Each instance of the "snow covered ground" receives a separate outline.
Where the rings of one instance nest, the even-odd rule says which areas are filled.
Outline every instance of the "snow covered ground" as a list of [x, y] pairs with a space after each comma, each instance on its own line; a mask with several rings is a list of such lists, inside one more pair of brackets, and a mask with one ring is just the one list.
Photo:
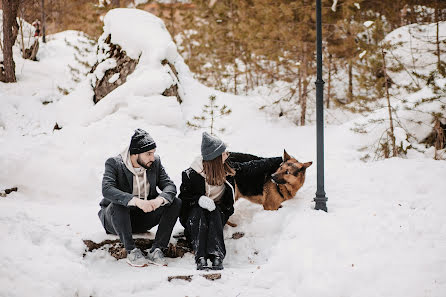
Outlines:
[[[55, 86], [67, 82], [67, 64], [73, 63], [73, 49], [63, 42], [66, 37], [76, 43], [76, 34], [71, 31], [52, 36], [47, 44], [40, 46], [39, 62], [25, 61], [15, 55], [19, 83], [0, 85], [0, 189], [18, 186], [18, 191], [0, 198], [0, 296], [95, 296], [357, 296], [446, 297], [446, 206], [445, 161], [435, 161], [413, 150], [408, 159], [397, 158], [367, 163], [360, 161], [361, 153], [357, 150], [371, 137], [351, 132], [352, 121], [339, 125], [329, 125], [325, 127], [326, 187], [329, 213], [315, 211], [313, 200], [316, 189], [316, 163], [309, 168], [305, 185], [293, 200], [287, 201], [280, 210], [269, 212], [243, 199], [236, 202], [234, 215], [231, 219], [238, 227], [225, 227], [227, 254], [221, 280], [205, 280], [196, 272], [192, 254], [169, 260], [169, 267], [132, 268], [122, 260], [117, 261], [104, 251], [96, 251], [83, 256], [85, 248], [82, 239], [102, 240], [116, 236], [106, 235], [97, 216], [101, 194], [101, 182], [105, 159], [119, 153], [129, 141], [134, 129], [142, 128], [150, 132], [157, 143], [157, 150], [167, 171], [179, 188], [182, 172], [200, 151], [201, 132], [187, 128], [184, 122], [199, 114], [209, 95], [216, 93], [217, 103], [226, 104], [234, 111], [227, 117], [219, 119], [217, 125], [228, 129], [219, 136], [229, 144], [230, 150], [266, 156], [280, 156], [284, 148], [301, 161], [315, 161], [316, 143], [314, 126], [297, 127], [286, 119], [271, 118], [257, 108], [263, 104], [259, 98], [236, 96], [213, 91], [194, 81], [180, 57], [174, 57], [185, 92], [184, 103], [179, 105], [175, 98], [143, 93], [112, 93], [94, 106], [91, 100], [92, 92], [88, 82], [81, 82], [76, 90], [68, 96], [62, 96]], [[191, 283], [180, 280], [167, 282], [168, 275], [195, 275]], [[234, 232], [244, 232], [245, 236], [237, 240], [230, 238]], [[141, 79], [138, 90], [143, 90], [147, 82]], [[179, 223], [175, 226], [174, 235], [182, 231]], [[53, 131], [56, 121], [63, 129]], [[42, 101], [54, 101], [45, 106]]]

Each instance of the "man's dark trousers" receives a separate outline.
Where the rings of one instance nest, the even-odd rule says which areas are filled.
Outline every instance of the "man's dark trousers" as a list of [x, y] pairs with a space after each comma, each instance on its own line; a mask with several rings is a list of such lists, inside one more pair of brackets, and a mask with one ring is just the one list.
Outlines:
[[142, 210], [135, 206], [128, 207], [113, 203], [111, 203], [106, 207], [101, 209], [98, 213], [99, 217], [104, 216], [104, 228], [107, 233], [118, 235], [128, 253], [135, 248], [134, 239], [133, 241], [132, 233], [143, 233], [155, 226], [159, 225], [152, 248], [156, 248], [157, 247], [163, 250], [167, 248], [172, 232], [174, 226], [180, 213], [182, 201], [178, 198], [175, 197], [172, 203], [169, 205], [162, 206], [154, 211], [146, 213]]

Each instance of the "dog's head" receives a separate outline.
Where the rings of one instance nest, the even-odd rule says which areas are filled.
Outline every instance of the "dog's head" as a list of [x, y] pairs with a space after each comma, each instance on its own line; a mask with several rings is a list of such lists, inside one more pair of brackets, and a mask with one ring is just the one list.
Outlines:
[[305, 178], [305, 173], [307, 168], [312, 165], [312, 162], [301, 163], [296, 159], [292, 157], [284, 150], [283, 161], [281, 165], [276, 171], [275, 173], [271, 175], [273, 181], [277, 184], [289, 184], [298, 188], [299, 188], [303, 185]]

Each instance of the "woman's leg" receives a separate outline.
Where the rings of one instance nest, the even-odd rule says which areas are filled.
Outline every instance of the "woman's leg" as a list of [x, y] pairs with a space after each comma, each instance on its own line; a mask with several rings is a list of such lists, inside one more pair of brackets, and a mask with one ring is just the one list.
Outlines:
[[195, 253], [195, 258], [196, 262], [200, 257], [206, 257], [206, 250], [208, 234], [208, 225], [204, 210], [198, 206], [192, 208], [189, 213], [187, 221], [187, 226], [191, 241], [193, 249]]
[[220, 206], [216, 205], [216, 209], [211, 212], [206, 211], [208, 218], [208, 231], [207, 238], [206, 255], [211, 258], [217, 256], [223, 259], [226, 253], [225, 245], [223, 235], [223, 226], [224, 228], [223, 219], [224, 221], [223, 215], [220, 210]]

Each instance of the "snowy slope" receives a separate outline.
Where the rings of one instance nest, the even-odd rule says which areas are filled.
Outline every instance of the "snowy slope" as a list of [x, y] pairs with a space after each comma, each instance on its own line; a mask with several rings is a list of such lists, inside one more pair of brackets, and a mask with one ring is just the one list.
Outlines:
[[[229, 144], [230, 150], [248, 152], [264, 156], [279, 156], [284, 148], [301, 161], [315, 161], [315, 126], [297, 127], [285, 119], [273, 119], [257, 109], [261, 104], [260, 98], [235, 96], [214, 91], [194, 81], [181, 57], [174, 55], [185, 95], [184, 103], [180, 106], [174, 98], [144, 93], [127, 95], [113, 92], [94, 106], [91, 100], [92, 92], [87, 80], [80, 83], [74, 92], [61, 98], [52, 86], [64, 80], [65, 66], [73, 60], [69, 47], [59, 38], [54, 38], [42, 50], [39, 63], [16, 60], [18, 70], [25, 64], [26, 69], [15, 84], [0, 84], [0, 166], [3, 170], [0, 176], [0, 189], [17, 186], [20, 190], [0, 199], [0, 233], [2, 237], [0, 248], [0, 296], [241, 296], [446, 296], [446, 224], [443, 217], [446, 210], [444, 176], [446, 162], [427, 159], [421, 154], [415, 154], [409, 159], [396, 158], [379, 162], [363, 163], [357, 150], [370, 136], [353, 134], [350, 123], [326, 126], [326, 188], [329, 213], [313, 211], [316, 187], [316, 164], [309, 168], [305, 185], [293, 200], [285, 202], [280, 211], [266, 212], [259, 206], [242, 199], [235, 204], [236, 214], [230, 219], [239, 225], [235, 228], [225, 227], [227, 254], [222, 279], [212, 282], [199, 277], [190, 254], [180, 259], [169, 259], [169, 266], [135, 269], [101, 251], [92, 252], [83, 258], [84, 247], [82, 239], [99, 240], [116, 237], [105, 234], [97, 216], [101, 194], [101, 182], [105, 159], [118, 153], [128, 143], [134, 128], [142, 128], [150, 132], [158, 144], [157, 150], [167, 171], [178, 187], [181, 182], [181, 171], [188, 167], [200, 150], [201, 132], [186, 128], [185, 121], [200, 113], [209, 95], [216, 93], [218, 103], [227, 104], [234, 112], [217, 123], [228, 130], [219, 136]], [[167, 276], [194, 274], [192, 282], [177, 281], [167, 282]], [[230, 238], [237, 231], [245, 232], [245, 236], [236, 240]], [[132, 81], [135, 87], [143, 90], [147, 82]], [[46, 105], [41, 104], [43, 98], [54, 98], [54, 103]], [[51, 131], [56, 122], [61, 123], [62, 130]], [[147, 34], [160, 28], [141, 27]], [[183, 231], [178, 222], [173, 234]], [[124, 15], [114, 11], [117, 20]], [[131, 45], [121, 40], [123, 48]], [[160, 53], [172, 51], [160, 48]]]
[[[386, 59], [389, 65], [395, 68], [399, 66], [400, 71], [388, 72], [393, 82], [389, 90], [391, 107], [397, 147], [407, 150], [407, 154], [401, 154], [410, 158], [424, 154], [425, 157], [434, 158], [435, 150], [433, 146], [427, 147], [421, 142], [433, 131], [434, 121], [434, 114], [441, 114], [440, 121], [446, 124], [446, 115], [445, 111], [446, 99], [444, 92], [446, 88], [446, 79], [437, 76], [432, 80], [438, 88], [443, 90], [443, 95], [436, 100], [430, 101], [428, 99], [437, 97], [440, 92], [435, 93], [432, 84], [428, 85], [426, 80], [417, 77], [414, 73], [421, 75], [428, 75], [436, 69], [437, 65], [436, 45], [433, 43], [436, 39], [436, 24], [417, 25], [413, 24], [398, 28], [387, 35], [383, 42], [391, 44], [392, 48], [387, 52]], [[380, 145], [386, 142], [386, 132], [390, 126], [387, 100], [385, 97], [369, 103], [373, 106], [372, 111], [365, 116], [347, 123], [351, 129], [359, 128], [369, 136], [362, 141], [365, 159], [378, 159], [382, 157], [376, 152]], [[439, 22], [440, 33], [446, 30], [446, 22]], [[436, 155], [444, 159], [446, 155], [444, 149], [439, 151]], [[446, 36], [440, 34], [439, 39], [443, 45], [446, 41]], [[446, 54], [441, 54], [441, 60], [446, 60]], [[405, 86], [415, 89], [409, 91]]]

